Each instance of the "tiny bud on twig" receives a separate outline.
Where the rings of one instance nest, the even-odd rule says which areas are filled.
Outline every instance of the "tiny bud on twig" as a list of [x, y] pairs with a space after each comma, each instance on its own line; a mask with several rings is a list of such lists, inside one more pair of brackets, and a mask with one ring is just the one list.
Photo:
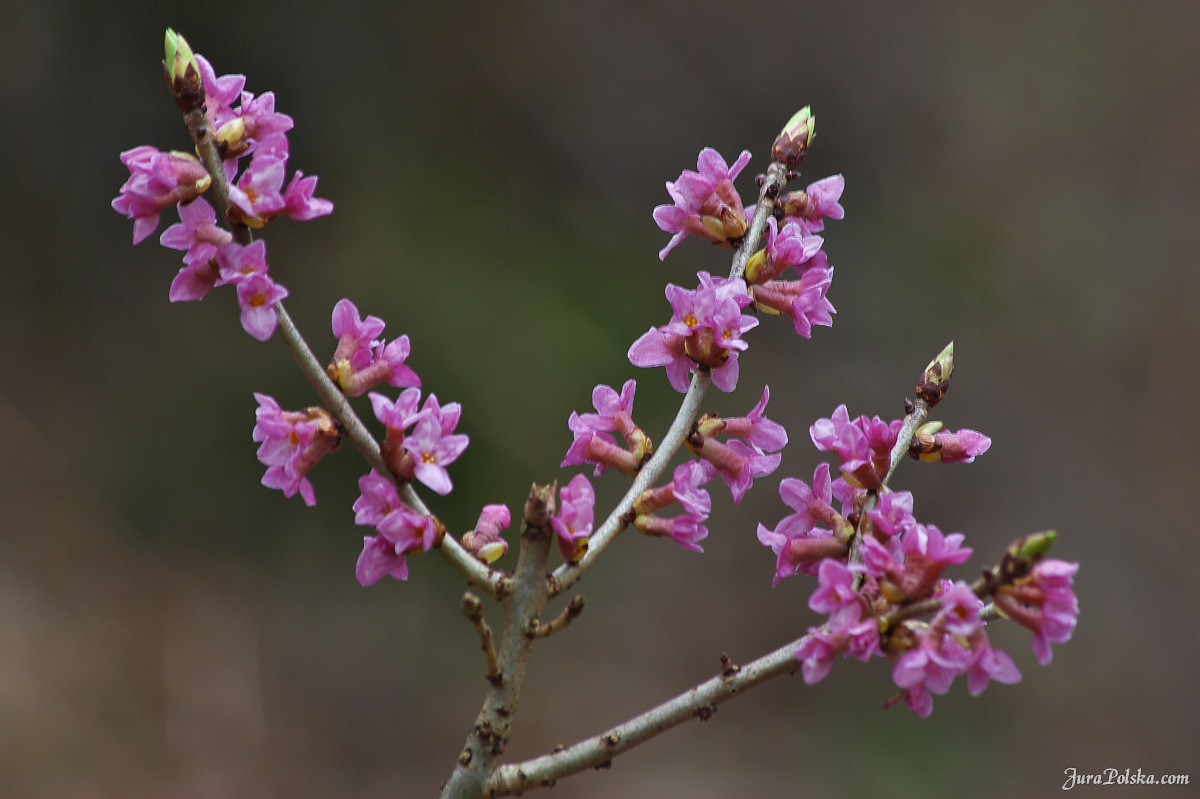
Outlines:
[[484, 616], [482, 603], [479, 597], [468, 591], [463, 594], [461, 609], [464, 615], [474, 626], [481, 642], [481, 648], [485, 655], [486, 667], [486, 679], [493, 685], [498, 686], [504, 684], [504, 679], [498, 661], [493, 641], [493, 633]]

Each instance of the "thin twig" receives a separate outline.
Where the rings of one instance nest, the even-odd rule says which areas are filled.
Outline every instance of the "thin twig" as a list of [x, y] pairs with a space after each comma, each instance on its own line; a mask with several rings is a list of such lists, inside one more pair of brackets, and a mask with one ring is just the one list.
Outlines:
[[581, 595], [576, 595], [550, 623], [541, 623], [534, 619], [528, 626], [526, 634], [531, 637], [538, 638], [545, 638], [567, 627], [576, 618], [581, 614], [585, 606], [584, 599]]
[[461, 609], [464, 615], [473, 625], [481, 641], [481, 648], [485, 656], [487, 672], [485, 676], [489, 683], [495, 686], [504, 683], [493, 641], [493, 633], [484, 616], [482, 602], [478, 597], [469, 592], [465, 592], [462, 599]]
[[487, 797], [498, 797], [548, 785], [562, 778], [589, 768], [604, 767], [616, 756], [671, 728], [692, 718], [708, 719], [717, 705], [748, 689], [781, 675], [794, 673], [802, 667], [793, 654], [801, 642], [801, 638], [728, 674], [718, 676], [693, 688], [669, 701], [597, 736], [591, 737], [563, 750], [519, 763], [502, 765], [496, 769], [483, 795]]

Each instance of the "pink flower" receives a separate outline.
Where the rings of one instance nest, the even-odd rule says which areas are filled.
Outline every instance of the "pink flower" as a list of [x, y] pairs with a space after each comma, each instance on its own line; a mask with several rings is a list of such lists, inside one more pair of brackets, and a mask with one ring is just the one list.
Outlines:
[[753, 286], [754, 299], [761, 307], [792, 318], [795, 332], [803, 338], [810, 338], [813, 326], [832, 326], [832, 315], [837, 311], [826, 298], [832, 280], [833, 270], [828, 267], [824, 253], [817, 253], [811, 259], [809, 267], [799, 281], [785, 281], [773, 280]]
[[835, 175], [810, 184], [804, 192], [796, 192], [785, 195], [781, 202], [787, 221], [797, 223], [805, 233], [813, 233], [823, 231], [823, 218], [840, 219], [844, 218], [844, 210], [838, 202], [844, 189], [844, 179], [842, 175]]
[[671, 518], [663, 518], [653, 515], [640, 515], [634, 518], [634, 526], [640, 532], [649, 536], [669, 537], [687, 549], [698, 552], [704, 552], [698, 542], [706, 538], [709, 532], [703, 524], [707, 517], [688, 513]]
[[991, 679], [1005, 684], [1014, 684], [1021, 680], [1021, 674], [1012, 659], [1006, 652], [992, 647], [984, 631], [980, 629], [971, 638], [972, 651], [975, 659], [967, 674], [968, 689], [971, 696], [979, 696], [985, 689]]
[[336, 448], [340, 437], [333, 420], [323, 408], [312, 407], [301, 412], [283, 411], [277, 402], [268, 395], [254, 393], [259, 406], [256, 412], [256, 422], [252, 436], [253, 440], [261, 443], [257, 453], [258, 460], [269, 468], [262, 479], [263, 485], [281, 490], [290, 498], [299, 492], [307, 505], [315, 506], [315, 494], [306, 474], [323, 456]]
[[338, 339], [338, 345], [332, 360], [335, 365], [344, 359], [359, 363], [359, 369], [370, 363], [373, 348], [385, 328], [385, 322], [378, 317], [370, 316], [363, 320], [355, 304], [346, 298], [342, 298], [335, 306], [332, 316], [332, 332]]
[[758, 320], [741, 312], [741, 308], [751, 302], [744, 281], [714, 278], [708, 272], [698, 272], [700, 284], [696, 291], [669, 284], [665, 292], [674, 312], [670, 323], [659, 328], [652, 328], [632, 345], [628, 353], [631, 363], [640, 367], [666, 366], [669, 381], [676, 390], [686, 392], [688, 385], [688, 372], [696, 370], [697, 365], [711, 370], [713, 384], [722, 391], [732, 391], [736, 385], [738, 373], [737, 350], [744, 350], [749, 345], [740, 337], [758, 324]]
[[468, 446], [469, 437], [462, 434], [453, 434], [443, 429], [439, 419], [432, 415], [428, 415], [418, 421], [414, 431], [404, 439], [403, 446], [411, 456], [411, 470], [413, 477], [440, 495], [447, 495], [454, 487], [445, 467], [454, 462]]
[[260, 272], [237, 284], [238, 303], [241, 310], [241, 323], [246, 332], [258, 340], [265, 341], [269, 339], [275, 330], [277, 319], [274, 306], [289, 295], [287, 289]]
[[596, 466], [592, 476], [599, 477], [610, 466], [628, 476], [635, 476], [640, 466], [640, 460], [632, 453], [618, 445], [613, 437], [607, 433], [600, 432], [576, 413], [572, 412], [567, 425], [576, 437], [568, 450], [560, 467], [589, 463]]
[[961, 546], [965, 536], [959, 532], [945, 535], [935, 526], [916, 523], [907, 529], [902, 536], [902, 547], [905, 557], [905, 571], [901, 589], [909, 600], [921, 599], [931, 594], [942, 572], [948, 565], [964, 563], [974, 551], [970, 548]]
[[1052, 659], [1051, 643], [1061, 644], [1070, 640], [1077, 622], [1079, 608], [1077, 598], [1071, 587], [1080, 564], [1054, 559], [1044, 559], [1035, 564], [1028, 578], [1017, 582], [1010, 590], [1001, 590], [993, 596], [997, 607], [1015, 621], [1033, 631], [1032, 648], [1041, 666], [1048, 665]]
[[853, 574], [847, 566], [833, 559], [826, 559], [821, 562], [818, 571], [819, 587], [811, 596], [808, 604], [811, 609], [817, 612], [830, 614], [828, 625], [830, 631], [836, 634], [843, 633], [860, 621], [864, 611], [863, 603], [859, 595], [853, 588]]
[[560, 489], [558, 513], [551, 519], [551, 524], [557, 535], [558, 548], [564, 559], [570, 562], [577, 562], [587, 552], [587, 541], [592, 532], [594, 516], [595, 495], [590, 483], [583, 474], [575, 476], [568, 484]]
[[160, 236], [160, 243], [165, 247], [186, 251], [183, 261], [190, 266], [204, 264], [216, 257], [218, 247], [229, 243], [232, 239], [231, 233], [216, 224], [216, 213], [210, 204], [202, 198], [198, 197], [190, 203], [177, 206], [181, 222], [171, 226]]
[[692, 449], [700, 458], [713, 465], [729, 488], [735, 504], [739, 504], [742, 498], [752, 485], [754, 478], [769, 475], [778, 468], [781, 460], [781, 454], [766, 454], [735, 439], [724, 443], [711, 439], [705, 439], [702, 446]]
[[[893, 680], [898, 687], [911, 691], [921, 688], [938, 695], [947, 693], [955, 676], [967, 671], [974, 662], [972, 651], [960, 645], [950, 636], [931, 629], [919, 634], [918, 646], [902, 654], [893, 665]], [[919, 699], [919, 710], [909, 703], [910, 708], [920, 717], [926, 717], [932, 709], [932, 699], [921, 698], [919, 691], [915, 698]]]
[[788, 442], [787, 434], [782, 426], [763, 415], [770, 398], [769, 386], [764, 386], [764, 391], [758, 403], [754, 406], [746, 417], [725, 419], [724, 433], [742, 438], [747, 443], [765, 452], [773, 452], [781, 450]]
[[394, 483], [374, 470], [360, 478], [358, 482], [360, 493], [352, 508], [355, 512], [355, 525], [376, 526], [390, 513], [403, 507]]
[[782, 521], [775, 530], [770, 530], [760, 523], [757, 527], [757, 536], [760, 543], [771, 548], [778, 558], [773, 583], [773, 588], [784, 578], [800, 573], [815, 575], [819, 564], [827, 559], [846, 558], [849, 548], [834, 536], [829, 529], [815, 528], [807, 533], [796, 533], [791, 530], [785, 530]]
[[405, 431], [430, 413], [423, 411], [418, 411], [421, 391], [417, 388], [409, 388], [401, 392], [397, 400], [393, 402], [383, 395], [372, 391], [369, 396], [373, 411], [377, 419], [390, 429], [400, 431]]
[[437, 542], [438, 530], [430, 516], [422, 516], [406, 506], [401, 506], [391, 512], [376, 525], [379, 535], [364, 537], [364, 547], [356, 566], [356, 579], [365, 587], [373, 584], [384, 576], [389, 575], [396, 579], [405, 580], [408, 574], [405, 555], [416, 550], [427, 551]]
[[890, 423], [884, 422], [877, 417], [871, 418], [861, 416], [851, 422], [844, 404], [838, 407], [830, 418], [819, 419], [810, 428], [810, 436], [819, 451], [835, 451], [842, 460], [841, 475], [854, 488], [874, 489], [881, 485], [890, 463], [890, 451], [903, 424], [903, 420], [894, 420]]
[[269, 268], [266, 258], [266, 242], [260, 239], [246, 246], [232, 241], [218, 248], [216, 259], [218, 263], [220, 278], [217, 285], [233, 284], [237, 285], [254, 275], [265, 275]]
[[142, 146], [123, 152], [120, 157], [122, 162], [130, 171], [130, 177], [121, 188], [120, 195], [110, 203], [118, 212], [135, 221], [133, 237], [134, 244], [140, 243], [158, 228], [161, 212], [172, 205], [191, 202], [211, 185], [211, 179], [204, 167], [197, 158], [186, 153], [176, 152], [164, 153], [151, 146]]
[[965, 639], [970, 637], [983, 628], [983, 623], [979, 615], [983, 603], [968, 586], [965, 582], [959, 581], [940, 594], [942, 609], [937, 617], [942, 620], [945, 630], [952, 635]]
[[675, 234], [659, 255], [661, 261], [686, 235], [695, 235], [720, 243], [741, 237], [747, 228], [746, 214], [732, 183], [751, 158], [748, 151], [743, 151], [731, 168], [714, 149], [704, 148], [698, 159], [698, 173], [685, 170], [675, 183], [668, 182], [665, 186], [675, 205], [662, 205], [655, 208], [653, 216], [660, 229]]
[[217, 77], [211, 63], [203, 56], [196, 52], [195, 59], [198, 66], [205, 93], [205, 103], [209, 121], [215, 130], [218, 126], [216, 121], [224, 115], [231, 113], [231, 106], [239, 97], [246, 80], [244, 75], [236, 74]]
[[171, 226], [160, 236], [160, 243], [165, 247], [187, 251], [183, 260], [188, 266], [181, 270], [173, 282], [169, 296], [172, 302], [201, 299], [217, 283], [219, 276], [218, 271], [210, 262], [216, 258], [219, 247], [230, 243], [232, 237], [230, 233], [216, 225], [216, 213], [204, 199], [198, 197], [190, 203], [178, 206], [181, 222]]
[[809, 628], [809, 634], [802, 639], [801, 644], [794, 654], [797, 659], [802, 661], [802, 674], [806, 684], [813, 685], [824, 679], [832, 669], [833, 657], [838, 651], [838, 639], [827, 630], [816, 628]]
[[462, 537], [462, 545], [480, 560], [489, 564], [496, 561], [508, 551], [508, 544], [501, 536], [501, 530], [506, 529], [511, 524], [511, 516], [508, 507], [502, 504], [493, 504], [484, 506], [474, 529]]
[[748, 261], [745, 272], [746, 281], [752, 285], [761, 284], [779, 277], [788, 267], [793, 266], [802, 274], [806, 271], [799, 267], [814, 257], [820, 251], [823, 241], [820, 237], [806, 235], [800, 225], [793, 222], [786, 223], [781, 232], [774, 217], [767, 219], [767, 246]]
[[876, 508], [867, 514], [876, 536], [882, 538], [891, 538], [899, 535], [917, 523], [912, 513], [913, 499], [911, 492], [890, 492], [880, 493]]

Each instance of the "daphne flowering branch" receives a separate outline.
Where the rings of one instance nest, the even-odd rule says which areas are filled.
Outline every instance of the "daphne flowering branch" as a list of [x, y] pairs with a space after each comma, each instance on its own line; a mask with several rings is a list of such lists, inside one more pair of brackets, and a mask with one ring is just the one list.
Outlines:
[[[728, 278], [697, 272], [695, 286], [667, 284], [671, 318], [634, 340], [626, 355], [633, 367], [664, 368], [667, 381], [683, 395], [673, 422], [657, 444], [634, 418], [635, 380], [592, 390], [594, 412], [571, 412], [566, 425], [574, 438], [560, 466], [589, 466], [595, 479], [612, 469], [633, 482], [598, 526], [595, 488], [584, 473], [532, 488], [522, 511], [517, 562], [512, 573], [495, 566], [508, 552], [509, 506], [487, 504], [459, 543], [417, 495], [415, 482], [444, 497], [455, 489], [450, 468], [470, 444], [459, 428], [463, 406], [428, 393], [408, 360], [414, 347], [407, 334], [385, 339], [386, 323], [343, 298], [332, 311], [333, 357], [323, 366], [282, 305], [289, 291], [270, 274], [266, 243], [252, 234], [283, 216], [301, 222], [331, 214], [333, 203], [315, 195], [317, 178], [296, 170], [288, 181], [290, 116], [276, 110], [275, 95], [246, 92], [244, 75], [220, 75], [176, 33], [166, 32], [164, 73], [198, 155], [140, 146], [120, 155], [130, 175], [112, 207], [132, 220], [135, 245], [159, 228], [162, 213], [176, 206], [180, 221], [163, 232], [160, 243], [185, 255], [168, 294], [172, 302], [201, 300], [222, 286], [233, 285], [242, 326], [254, 339], [267, 340], [278, 331], [323, 404], [295, 411], [258, 392], [253, 434], [265, 486], [316, 504], [310, 472], [347, 438], [371, 468], [359, 480], [353, 523], [369, 528], [354, 573], [364, 587], [388, 577], [407, 580], [410, 558], [435, 549], [471, 583], [500, 603], [505, 618], [497, 636], [485, 620], [482, 599], [468, 591], [460, 608], [480, 637], [489, 688], [442, 796], [500, 796], [547, 784], [584, 768], [606, 766], [614, 756], [690, 718], [709, 719], [718, 703], [777, 675], [801, 670], [810, 685], [824, 679], [838, 653], [865, 661], [886, 656], [899, 691], [885, 706], [902, 700], [921, 717], [960, 674], [974, 696], [993, 681], [1015, 683], [1021, 676], [1010, 656], [990, 645], [985, 623], [1004, 617], [1031, 630], [1033, 651], [1043, 666], [1052, 658], [1051, 645], [1071, 638], [1079, 609], [1071, 584], [1079, 565], [1044, 557], [1056, 538], [1052, 531], [1019, 538], [1000, 561], [970, 584], [942, 577], [972, 555], [964, 536], [916, 521], [912, 494], [888, 488], [902, 455], [924, 462], [971, 463], [991, 446], [989, 437], [968, 428], [950, 432], [927, 416], [947, 392], [953, 369], [952, 343], [927, 366], [903, 420], [851, 415], [844, 404], [808, 429], [816, 450], [838, 455], [837, 479], [828, 462], [817, 465], [810, 482], [787, 476], [778, 484], [781, 498], [792, 511], [772, 528], [757, 525], [758, 538], [774, 555], [774, 583], [801, 573], [818, 579], [807, 605], [826, 619], [793, 643], [739, 668], [723, 655], [721, 675], [595, 738], [523, 763], [502, 765], [532, 646], [573, 623], [585, 605], [576, 595], [547, 622], [541, 620], [548, 603], [575, 583], [627, 527], [702, 554], [714, 497], [707, 486], [724, 483], [734, 504], [779, 467], [788, 432], [767, 416], [770, 387], [743, 417], [700, 412], [708, 386], [735, 392], [752, 331], [783, 315], [802, 339], [833, 322], [832, 269], [823, 250], [824, 219], [842, 219], [843, 177], [837, 174], [784, 194], [814, 138], [815, 117], [804, 107], [776, 137], [755, 204], [748, 210], [733, 184], [752, 157], [744, 150], [731, 164], [709, 147], [666, 188], [672, 203], [654, 208], [654, 220], [671, 238], [658, 257], [664, 258], [688, 236], [734, 250]], [[383, 435], [373, 435], [351, 402], [365, 394]], [[548, 574], [552, 548], [563, 562]]]

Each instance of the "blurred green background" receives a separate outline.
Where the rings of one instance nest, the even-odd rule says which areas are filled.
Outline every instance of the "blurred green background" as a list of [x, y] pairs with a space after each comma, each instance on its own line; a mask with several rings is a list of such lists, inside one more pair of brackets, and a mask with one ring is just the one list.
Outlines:
[[[139, 144], [188, 149], [187, 134], [161, 81], [162, 29], [173, 25], [223, 73], [240, 73], [294, 118], [291, 167], [316, 174], [336, 213], [306, 224], [281, 219], [265, 231], [273, 274], [292, 290], [288, 307], [322, 358], [333, 352], [329, 311], [344, 295], [413, 339], [412, 365], [442, 401], [461, 400], [471, 448], [451, 470], [457, 491], [431, 505], [459, 535], [488, 501], [519, 507], [532, 481], [562, 480], [570, 410], [588, 410], [591, 387], [638, 377], [637, 420], [660, 437], [678, 401], [661, 370], [637, 371], [624, 358], [629, 343], [669, 315], [662, 285], [728, 269], [729, 252], [688, 239], [662, 264], [651, 210], [703, 146], [755, 155], [739, 184], [747, 198], [779, 126], [808, 102], [819, 121], [804, 180], [844, 173], [846, 219], [827, 226], [836, 322], [804, 342], [774, 318], [753, 333], [736, 395], [711, 394], [705, 409], [742, 414], [770, 383], [770, 414], [792, 433], [782, 468], [735, 508], [719, 484], [704, 555], [627, 533], [580, 584], [589, 609], [569, 631], [536, 648], [508, 756], [527, 757], [598, 732], [715, 674], [722, 650], [741, 663], [798, 636], [818, 618], [805, 605], [814, 583], [800, 576], [771, 589], [773, 559], [753, 531], [782, 517], [777, 478], [813, 474], [807, 425], [845, 401], [852, 412], [896, 416], [919, 371], [949, 338], [958, 342], [954, 388], [936, 416], [992, 435], [993, 449], [972, 467], [903, 463], [894, 485], [915, 491], [918, 518], [967, 535], [978, 556], [954, 575], [969, 578], [1015, 536], [1053, 526], [1061, 532], [1057, 556], [1079, 562], [1080, 627], [1047, 669], [1036, 666], [1025, 631], [1002, 625], [994, 632], [1026, 676], [971, 700], [960, 681], [926, 721], [879, 706], [893, 691], [885, 664], [844, 661], [817, 687], [782, 678], [618, 759], [611, 771], [576, 776], [554, 788], [555, 796], [1057, 796], [1067, 768], [1189, 774], [1199, 780], [1197, 526], [1200, 186], [1200, 8], [1191, 3], [279, 3], [178, 5], [7, 0], [0, 8], [0, 335], [14, 357], [0, 384], [5, 450], [0, 477], [0, 795], [18, 797], [371, 797], [432, 795], [449, 772], [485, 690], [477, 638], [456, 609], [462, 581], [436, 556], [411, 559], [411, 580], [361, 589], [353, 576], [362, 534], [349, 511], [363, 463], [348, 446], [315, 469], [316, 509], [262, 487], [251, 434], [256, 389], [298, 408], [315, 398], [278, 339], [259, 345], [241, 330], [230, 293], [172, 307], [166, 296], [180, 257], [151, 241], [130, 247], [131, 224], [108, 207], [127, 174], [116, 155]], [[616, 498], [628, 481], [612, 473], [597, 483], [602, 502]]]

